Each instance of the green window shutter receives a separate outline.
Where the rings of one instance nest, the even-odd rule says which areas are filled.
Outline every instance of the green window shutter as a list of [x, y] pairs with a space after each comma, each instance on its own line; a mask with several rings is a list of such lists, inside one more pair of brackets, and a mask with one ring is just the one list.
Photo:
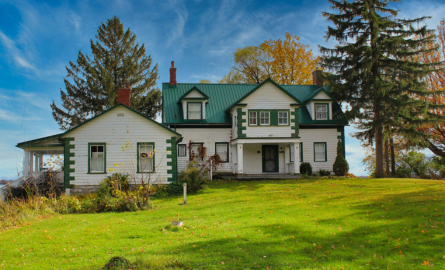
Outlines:
[[276, 126], [278, 126], [278, 111], [270, 111], [271, 123], [271, 125]]

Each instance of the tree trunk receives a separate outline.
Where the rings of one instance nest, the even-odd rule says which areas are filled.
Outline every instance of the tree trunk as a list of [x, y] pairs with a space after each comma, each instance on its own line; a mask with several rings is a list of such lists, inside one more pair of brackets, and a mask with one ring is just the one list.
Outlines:
[[391, 175], [394, 179], [395, 175], [395, 159], [394, 146], [394, 142], [392, 138], [390, 140], [390, 144], [391, 160]]
[[389, 144], [388, 140], [389, 139], [385, 140], [385, 150], [384, 154], [385, 156], [385, 160], [386, 176], [387, 178], [390, 177], [390, 168], [389, 151]]
[[374, 122], [376, 123], [375, 132], [375, 144], [376, 164], [376, 168], [375, 177], [377, 178], [381, 178], [385, 177], [384, 173], [383, 162], [383, 130], [382, 123], [380, 123], [380, 105], [379, 98], [375, 98], [374, 101]]

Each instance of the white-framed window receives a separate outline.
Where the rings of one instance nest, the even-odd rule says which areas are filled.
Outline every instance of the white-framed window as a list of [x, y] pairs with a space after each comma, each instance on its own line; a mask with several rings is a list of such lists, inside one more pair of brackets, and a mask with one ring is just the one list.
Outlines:
[[215, 153], [218, 154], [221, 160], [221, 162], [227, 162], [229, 161], [228, 156], [229, 143], [225, 142], [221, 143], [215, 143]]
[[155, 152], [154, 149], [154, 143], [138, 143], [138, 172], [152, 172], [154, 167]]
[[190, 160], [197, 161], [201, 161], [203, 160], [203, 156], [201, 155], [200, 150], [202, 149], [203, 145], [203, 143], [191, 143], [190, 146], [190, 152], [189, 154]]
[[270, 112], [268, 111], [260, 111], [260, 125], [270, 125]]
[[200, 102], [187, 102], [187, 109], [188, 113], [187, 117], [192, 120], [195, 119], [201, 119], [202, 115], [202, 103]]
[[325, 142], [316, 142], [318, 143], [314, 143], [314, 161], [317, 162], [323, 162], [327, 161], [326, 144]]
[[89, 173], [106, 173], [105, 162], [106, 144], [104, 143], [92, 143], [90, 144], [89, 145]]
[[286, 111], [279, 111], [278, 114], [278, 124], [281, 125], [288, 125], [288, 112]]
[[255, 111], [250, 111], [249, 114], [249, 125], [257, 125], [257, 112]]
[[328, 120], [328, 104], [315, 104], [315, 120]]
[[178, 156], [181, 157], [185, 157], [186, 155], [186, 144], [179, 144], [178, 147]]

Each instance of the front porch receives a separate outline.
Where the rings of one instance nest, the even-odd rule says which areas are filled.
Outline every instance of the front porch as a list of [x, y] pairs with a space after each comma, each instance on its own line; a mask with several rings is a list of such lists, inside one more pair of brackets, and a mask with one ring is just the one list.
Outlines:
[[239, 174], [232, 176], [226, 175], [228, 176], [221, 176], [221, 178], [226, 180], [233, 179], [244, 181], [257, 180], [274, 180], [293, 179], [297, 179], [303, 177], [299, 174], [277, 174], [265, 173], [263, 174], [242, 174], [244, 175]]
[[265, 138], [239, 138], [232, 141], [232, 147], [233, 173], [239, 176], [247, 179], [283, 179], [292, 175], [299, 175], [300, 171], [299, 169], [300, 165], [299, 158], [300, 148], [299, 150], [300, 142], [299, 138], [280, 138], [269, 137]]

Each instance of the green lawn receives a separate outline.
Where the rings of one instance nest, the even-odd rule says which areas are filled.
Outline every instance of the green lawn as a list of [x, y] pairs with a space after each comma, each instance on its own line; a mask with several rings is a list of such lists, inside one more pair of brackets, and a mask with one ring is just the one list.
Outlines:
[[[154, 199], [155, 209], [130, 213], [83, 214], [61, 215], [45, 218], [23, 227], [0, 232], [0, 269], [100, 269], [112, 256], [123, 256], [132, 261], [138, 260], [161, 265], [175, 264], [178, 269], [315, 269], [407, 269], [445, 269], [445, 181], [414, 180], [406, 179], [363, 180], [357, 179], [343, 180], [322, 179], [318, 180], [297, 180], [212, 183], [202, 194], [189, 196], [187, 206], [180, 205], [182, 197]], [[179, 214], [185, 226], [176, 231], [168, 226]]]

